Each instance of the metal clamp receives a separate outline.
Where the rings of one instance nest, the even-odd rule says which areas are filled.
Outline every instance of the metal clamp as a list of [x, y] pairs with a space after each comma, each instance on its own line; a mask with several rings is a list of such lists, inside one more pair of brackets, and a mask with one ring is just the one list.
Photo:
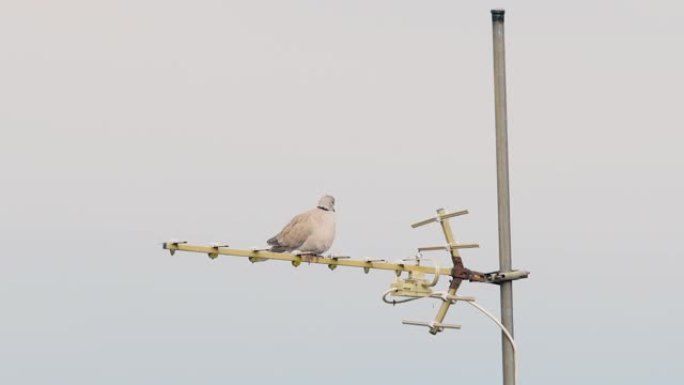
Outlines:
[[531, 272], [522, 270], [514, 270], [506, 272], [497, 271], [484, 274], [486, 281], [490, 283], [499, 284], [508, 281], [510, 281], [527, 278]]

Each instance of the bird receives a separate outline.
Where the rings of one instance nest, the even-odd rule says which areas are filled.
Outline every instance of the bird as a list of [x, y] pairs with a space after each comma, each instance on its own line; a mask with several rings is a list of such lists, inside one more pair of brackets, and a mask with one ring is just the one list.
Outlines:
[[299, 214], [292, 218], [288, 224], [276, 235], [266, 241], [271, 247], [270, 251], [279, 253], [288, 252], [299, 255], [310, 255], [320, 256], [331, 247], [335, 237], [336, 224], [335, 217], [335, 198], [330, 195], [325, 195], [319, 199], [317, 207]]

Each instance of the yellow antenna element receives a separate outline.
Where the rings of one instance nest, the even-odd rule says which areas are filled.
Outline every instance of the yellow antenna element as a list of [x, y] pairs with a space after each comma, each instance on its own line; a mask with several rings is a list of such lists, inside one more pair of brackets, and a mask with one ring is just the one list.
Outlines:
[[398, 272], [418, 272], [448, 276], [450, 275], [452, 269], [446, 268], [440, 268], [436, 271], [434, 267], [414, 264], [396, 263], [391, 263], [380, 259], [372, 260], [353, 259], [346, 256], [305, 256], [304, 258], [309, 257], [311, 261], [304, 261], [303, 256], [287, 253], [278, 253], [267, 251], [251, 250], [188, 244], [187, 242], [167, 242], [163, 244], [163, 248], [170, 251], [173, 255], [177, 251], [200, 253], [209, 255], [213, 259], [213, 255], [220, 256], [225, 256], [246, 257], [252, 262], [267, 261], [271, 260], [282, 261], [289, 261], [297, 266], [303, 261], [313, 264], [322, 264], [326, 265], [333, 270], [339, 266], [354, 267], [366, 269], [388, 270]]

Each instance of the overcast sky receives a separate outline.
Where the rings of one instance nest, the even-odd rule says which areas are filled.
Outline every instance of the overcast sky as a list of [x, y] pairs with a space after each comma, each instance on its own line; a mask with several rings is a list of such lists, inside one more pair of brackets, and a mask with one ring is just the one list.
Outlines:
[[[470, 209], [470, 215], [452, 220], [457, 239], [481, 244], [481, 248], [462, 252], [467, 267], [488, 272], [498, 268], [491, 25], [490, 8], [505, 7], [509, 116], [513, 265], [533, 273], [514, 287], [516, 335], [520, 351], [521, 385], [674, 383], [681, 376], [684, 312], [681, 294], [684, 176], [682, 109], [684, 80], [684, 5], [676, 1], [575, 1], [571, 2], [523, 1], [310, 0], [78, 1], [3, 0], [0, 4], [0, 306], [0, 384], [165, 384], [394, 384], [439, 383], [498, 384], [501, 378], [500, 335], [494, 324], [461, 303], [451, 310], [446, 321], [463, 324], [463, 329], [430, 336], [426, 329], [401, 325], [401, 319], [431, 321], [439, 304], [428, 299], [392, 308], [379, 299], [394, 277], [392, 273], [340, 269], [272, 262], [253, 265], [244, 259], [225, 257], [210, 261], [205, 255], [163, 252], [160, 243], [173, 237], [199, 244], [222, 240], [240, 248], [262, 245], [294, 215], [313, 206], [323, 193], [337, 198], [338, 222], [334, 254], [393, 259], [414, 255], [416, 247], [442, 243], [437, 225], [412, 230], [408, 224], [433, 214], [436, 208]], [[498, 288], [465, 282], [460, 289], [498, 314]]]

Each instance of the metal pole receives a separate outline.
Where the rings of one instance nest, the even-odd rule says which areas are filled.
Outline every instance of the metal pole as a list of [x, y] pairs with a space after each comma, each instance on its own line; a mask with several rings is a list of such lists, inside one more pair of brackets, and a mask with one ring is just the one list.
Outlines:
[[[508, 164], [507, 114], [506, 97], [505, 64], [504, 21], [505, 10], [497, 9], [491, 11], [493, 27], [493, 51], [494, 69], [496, 144], [497, 173], [498, 211], [499, 253], [500, 271], [512, 271], [511, 252], [510, 219], [510, 208]], [[504, 327], [513, 335], [513, 302], [512, 281], [506, 281], [500, 284], [501, 320]], [[502, 332], [503, 385], [515, 385], [515, 374], [514, 351], [513, 347], [506, 335]]]

